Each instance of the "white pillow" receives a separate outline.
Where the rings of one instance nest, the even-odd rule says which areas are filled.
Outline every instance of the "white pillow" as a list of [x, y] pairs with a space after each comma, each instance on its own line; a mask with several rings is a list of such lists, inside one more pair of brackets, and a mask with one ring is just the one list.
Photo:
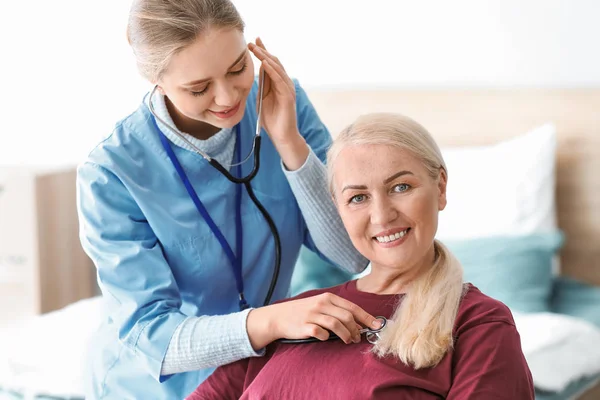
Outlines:
[[494, 236], [510, 236], [552, 231], [557, 229], [557, 223], [555, 197], [555, 168], [556, 130], [553, 124], [546, 124], [521, 136], [490, 146], [482, 146], [447, 148], [441, 148], [448, 169], [449, 179], [447, 195], [448, 201], [446, 209], [440, 213], [437, 238], [441, 240], [458, 240]]

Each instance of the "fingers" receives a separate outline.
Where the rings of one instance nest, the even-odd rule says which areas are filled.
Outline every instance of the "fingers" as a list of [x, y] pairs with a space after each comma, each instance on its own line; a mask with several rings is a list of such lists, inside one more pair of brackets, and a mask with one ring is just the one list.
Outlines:
[[322, 341], [326, 341], [329, 338], [330, 334], [327, 330], [316, 324], [307, 324], [307, 329], [305, 333], [306, 337], [314, 337]]
[[249, 42], [248, 47], [249, 49], [261, 62], [268, 58], [270, 58], [267, 52], [263, 49], [255, 44]]
[[293, 82], [286, 73], [285, 69], [277, 57], [268, 52], [264, 46], [263, 42], [257, 37], [257, 45], [250, 43], [248, 46], [250, 50], [263, 64], [268, 60], [272, 62], [271, 64], [273, 68], [277, 70], [278, 74], [282, 77], [283, 81], [290, 89], [295, 94], [295, 87]]
[[266, 48], [261, 38], [259, 37], [257, 37], [256, 42], [256, 44], [262, 48], [262, 49], [266, 50]]
[[[286, 95], [295, 95], [295, 90], [290, 93], [290, 87], [283, 76], [279, 66], [271, 60], [267, 59], [263, 61], [262, 66], [272, 82], [272, 89], [279, 94]], [[265, 93], [266, 96], [266, 90]]]
[[277, 308], [279, 317], [273, 319], [277, 337], [282, 337], [292, 339], [299, 338], [314, 337], [320, 340], [327, 340], [331, 332], [335, 334], [347, 344], [354, 342], [358, 344], [361, 340], [360, 330], [363, 324], [373, 328], [378, 328], [380, 324], [375, 318], [353, 303], [331, 293], [322, 293], [322, 294], [266, 307]]
[[277, 63], [270, 59], [266, 59], [264, 63], [265, 63], [273, 69], [281, 79], [281, 83], [287, 85], [287, 87], [291, 93], [295, 96], [295, 87], [293, 82], [289, 77], [281, 65]]
[[355, 304], [349, 301], [338, 296], [332, 295], [331, 302], [336, 306], [346, 310], [351, 313], [356, 321], [363, 324], [365, 326], [373, 329], [377, 329], [381, 327], [381, 322], [373, 316], [371, 315]]
[[361, 339], [360, 336], [360, 328], [356, 323], [352, 314], [348, 311], [331, 304], [323, 310], [323, 314], [319, 315], [316, 320], [320, 325], [335, 333], [339, 337], [347, 344], [352, 342], [359, 343]]
[[369, 317], [375, 319], [353, 303], [331, 293], [324, 293], [315, 297], [316, 307], [314, 317], [314, 322], [338, 335], [347, 344], [351, 342], [359, 343], [361, 339], [360, 330], [362, 327], [356, 321], [362, 322], [355, 315], [363, 319], [369, 320]]
[[274, 61], [284, 69], [284, 68], [279, 59], [268, 51], [264, 45], [261, 38], [257, 38], [256, 40], [256, 44], [257, 44], [259, 48], [268, 58], [273, 60]]

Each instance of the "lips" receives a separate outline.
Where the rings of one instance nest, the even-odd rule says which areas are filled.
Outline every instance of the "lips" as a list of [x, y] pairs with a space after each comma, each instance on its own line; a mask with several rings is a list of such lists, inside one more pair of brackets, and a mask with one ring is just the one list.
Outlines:
[[379, 233], [377, 236], [373, 237], [373, 240], [380, 245], [384, 247], [394, 247], [403, 243], [411, 230], [409, 226], [408, 228], [398, 228], [384, 231]]
[[235, 106], [227, 110], [219, 111], [207, 110], [217, 117], [222, 119], [226, 119], [236, 114], [239, 109], [240, 105], [241, 102], [238, 102]]
[[410, 229], [410, 227], [406, 226], [408, 227], [401, 227], [390, 229], [377, 233], [374, 237], [374, 238], [388, 236], [392, 236], [396, 234]]

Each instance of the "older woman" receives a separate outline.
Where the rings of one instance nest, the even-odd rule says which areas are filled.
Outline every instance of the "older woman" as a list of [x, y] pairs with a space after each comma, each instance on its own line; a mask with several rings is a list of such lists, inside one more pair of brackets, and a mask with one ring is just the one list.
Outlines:
[[348, 346], [340, 341], [326, 341], [330, 333], [316, 326], [312, 335], [321, 341], [302, 344], [272, 343], [264, 357], [247, 359], [221, 367], [188, 398], [193, 399], [283, 398], [364, 399], [534, 399], [532, 378], [521, 349], [520, 340], [510, 311], [504, 304], [485, 295], [472, 285], [463, 283], [461, 263], [435, 238], [439, 212], [445, 208], [448, 173], [440, 151], [430, 134], [419, 124], [408, 118], [393, 114], [372, 114], [361, 117], [338, 136], [328, 154], [331, 193], [353, 244], [372, 264], [371, 272], [362, 278], [331, 288], [303, 293], [300, 298], [321, 294], [324, 302], [331, 293], [349, 300], [373, 315], [380, 315], [390, 319], [375, 345], [364, 339], [360, 343]]

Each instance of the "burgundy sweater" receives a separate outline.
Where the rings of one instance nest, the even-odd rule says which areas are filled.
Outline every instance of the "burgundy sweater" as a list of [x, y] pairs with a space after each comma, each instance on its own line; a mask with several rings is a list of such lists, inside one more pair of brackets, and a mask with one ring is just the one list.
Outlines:
[[[423, 400], [444, 399], [522, 400], [535, 399], [532, 377], [521, 349], [520, 339], [511, 312], [504, 304], [485, 295], [470, 284], [468, 290], [461, 302], [454, 329], [455, 347], [433, 368], [415, 370], [393, 357], [379, 358], [369, 351], [372, 347], [363, 336], [362, 343], [345, 345], [341, 340], [304, 344], [283, 344], [275, 342], [268, 346], [264, 357], [246, 359], [220, 367], [188, 397], [189, 400], [224, 399], [403, 399]], [[331, 292], [356, 303], [372, 315], [390, 317], [402, 295], [379, 295], [358, 291], [354, 280], [339, 286], [305, 293], [295, 298], [305, 297], [325, 292]]]

